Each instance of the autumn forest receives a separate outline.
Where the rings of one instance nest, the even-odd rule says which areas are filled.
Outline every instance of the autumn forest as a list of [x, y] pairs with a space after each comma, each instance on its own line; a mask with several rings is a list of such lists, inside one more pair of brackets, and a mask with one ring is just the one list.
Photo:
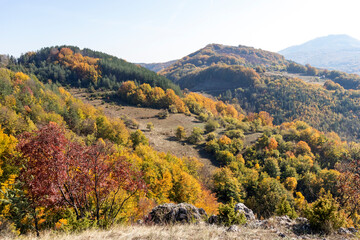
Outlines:
[[[0, 61], [0, 230], [6, 228], [17, 236], [32, 233], [39, 235], [46, 230], [77, 232], [92, 228], [107, 229], [118, 224], [132, 224], [145, 219], [154, 207], [164, 203], [188, 203], [204, 210], [208, 216], [219, 215], [225, 225], [244, 224], [243, 216], [233, 216], [230, 210], [234, 203], [244, 203], [260, 219], [286, 215], [293, 219], [304, 217], [308, 219], [313, 232], [330, 233], [342, 227], [360, 227], [360, 79], [358, 75], [322, 69], [289, 61], [279, 54], [244, 46], [235, 47], [216, 44], [211, 44], [175, 62], [156, 73], [138, 65], [104, 53], [72, 46], [56, 46], [25, 53], [18, 58], [2, 55]], [[168, 140], [196, 149], [212, 162], [210, 167], [195, 156], [179, 156], [170, 151], [160, 152], [153, 147], [144, 131], [152, 132], [158, 127], [149, 121], [146, 130], [141, 131], [136, 120], [107, 114], [103, 108], [96, 107], [72, 95], [74, 88], [85, 92], [89, 98], [97, 98], [109, 105], [137, 107], [141, 109], [152, 109], [158, 112], [156, 117], [164, 121], [174, 115], [196, 119], [196, 125], [189, 131], [181, 123], [172, 130]]]

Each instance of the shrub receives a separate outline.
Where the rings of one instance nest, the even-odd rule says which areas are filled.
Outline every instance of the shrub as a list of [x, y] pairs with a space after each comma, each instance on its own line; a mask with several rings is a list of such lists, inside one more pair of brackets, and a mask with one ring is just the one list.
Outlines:
[[205, 128], [206, 132], [212, 132], [216, 130], [216, 128], [219, 128], [220, 126], [218, 122], [214, 120], [210, 120], [206, 123]]
[[150, 133], [154, 128], [154, 126], [152, 122], [148, 122], [150, 123], [147, 123], [147, 129]]
[[181, 140], [186, 138], [186, 132], [183, 126], [178, 126], [175, 133], [175, 136], [180, 142]]
[[283, 196], [280, 203], [276, 206], [276, 208], [275, 213], [280, 216], [282, 216], [286, 215], [293, 219], [297, 218], [298, 216], [294, 208], [294, 207], [291, 206], [286, 196]]
[[236, 212], [235, 209], [235, 203], [233, 198], [231, 198], [230, 202], [227, 204], [220, 204], [218, 209], [219, 215], [218, 213], [219, 221], [220, 223], [226, 226], [234, 225], [235, 224], [237, 225], [246, 223], [246, 218], [244, 214], [239, 212]]
[[204, 131], [197, 127], [194, 127], [191, 134], [188, 138], [188, 142], [192, 144], [196, 144], [204, 139], [202, 135]]
[[210, 141], [215, 139], [216, 138], [216, 134], [212, 132], [208, 134], [206, 138], [206, 141]]
[[132, 142], [134, 147], [135, 147], [141, 144], [145, 145], [149, 145], [148, 140], [141, 130], [136, 130], [135, 132], [131, 133], [130, 138]]
[[334, 199], [329, 191], [325, 195], [325, 191], [323, 188], [320, 193], [322, 196], [317, 200], [309, 206], [305, 208], [304, 212], [310, 223], [311, 228], [317, 231], [326, 233], [330, 233], [338, 229], [344, 225], [346, 219], [342, 215], [338, 210], [339, 207], [335, 199]]
[[225, 134], [228, 137], [232, 139], [233, 138], [237, 138], [244, 139], [245, 135], [244, 137], [244, 134], [242, 130], [228, 130], [230, 131], [226, 131]]
[[169, 117], [169, 113], [167, 109], [163, 110], [161, 110], [157, 115], [159, 119], [165, 119]]

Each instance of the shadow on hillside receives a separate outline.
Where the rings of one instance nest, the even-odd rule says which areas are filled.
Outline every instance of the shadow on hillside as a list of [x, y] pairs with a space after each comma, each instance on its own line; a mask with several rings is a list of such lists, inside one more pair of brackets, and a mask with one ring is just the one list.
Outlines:
[[216, 167], [221, 167], [222, 165], [218, 162], [220, 161], [217, 161], [214, 155], [207, 152], [204, 147], [205, 147], [205, 144], [201, 144], [201, 145], [194, 146], [194, 149], [196, 149], [201, 157], [204, 158], [206, 158], [210, 160], [212, 165]]

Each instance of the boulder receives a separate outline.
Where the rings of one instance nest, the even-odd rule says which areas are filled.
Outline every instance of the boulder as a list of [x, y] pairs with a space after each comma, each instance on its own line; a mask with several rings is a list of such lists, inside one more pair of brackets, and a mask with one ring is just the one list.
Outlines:
[[235, 206], [235, 211], [239, 211], [239, 212], [244, 214], [246, 218], [246, 219], [251, 221], [256, 219], [254, 214], [252, 210], [245, 206], [245, 204], [241, 203], [237, 203]]
[[207, 217], [206, 213], [203, 209], [199, 209], [192, 205], [187, 203], [183, 203], [177, 204], [170, 203], [166, 204], [163, 204], [153, 208], [144, 221], [148, 224], [166, 224], [185, 223], [198, 222]]
[[237, 225], [232, 225], [225, 231], [230, 232], [239, 232], [239, 229]]
[[213, 215], [209, 217], [208, 222], [210, 224], [218, 224], [219, 222], [218, 216], [214, 215]]
[[346, 234], [351, 234], [351, 233], [348, 229], [341, 227], [338, 229], [338, 234], [343, 234], [348, 235]]
[[352, 233], [357, 233], [358, 232], [357, 229], [356, 229], [353, 227], [348, 227], [350, 228], [346, 229]]

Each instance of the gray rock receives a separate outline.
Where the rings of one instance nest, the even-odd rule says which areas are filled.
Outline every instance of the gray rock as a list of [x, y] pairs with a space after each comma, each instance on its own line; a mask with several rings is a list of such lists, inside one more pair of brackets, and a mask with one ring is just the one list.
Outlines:
[[285, 234], [280, 232], [279, 234], [278, 232], [278, 236], [282, 237], [280, 238], [285, 238], [287, 236]]
[[238, 232], [239, 230], [238, 226], [234, 225], [232, 225], [225, 231], [230, 232]]
[[214, 215], [213, 215], [209, 217], [208, 222], [210, 224], [218, 224], [219, 222], [218, 216]]
[[352, 233], [356, 233], [359, 231], [353, 227], [348, 227], [350, 228], [346, 229]]
[[245, 204], [241, 203], [237, 203], [235, 206], [235, 211], [239, 211], [240, 213], [244, 213], [245, 216], [247, 220], [254, 220], [256, 219], [254, 214], [252, 210], [245, 206]]
[[198, 222], [203, 219], [207, 216], [203, 209], [199, 209], [192, 205], [187, 203], [183, 203], [177, 204], [171, 203], [167, 204], [160, 205], [152, 209], [152, 210], [145, 219], [145, 223], [150, 224], [168, 224], [183, 223]]
[[351, 234], [351, 232], [347, 229], [342, 227], [338, 229], [338, 234], [345, 234], [343, 235], [347, 234]]

